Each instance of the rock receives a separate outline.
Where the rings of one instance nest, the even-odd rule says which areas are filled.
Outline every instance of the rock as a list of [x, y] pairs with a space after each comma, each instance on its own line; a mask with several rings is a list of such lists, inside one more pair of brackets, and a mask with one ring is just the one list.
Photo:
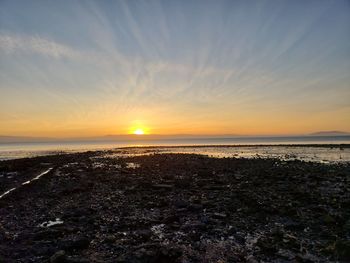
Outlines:
[[141, 240], [146, 241], [150, 239], [152, 235], [152, 231], [148, 229], [146, 229], [142, 230], [136, 231], [136, 236], [138, 236]]
[[61, 218], [65, 219], [75, 217], [80, 217], [85, 215], [89, 215], [90, 213], [90, 212], [87, 208], [75, 207], [70, 207], [65, 211], [63, 217]]
[[181, 226], [181, 228], [182, 230], [190, 232], [190, 231], [197, 230], [202, 230], [206, 229], [206, 225], [203, 223], [199, 221], [193, 221], [193, 222], [189, 224], [185, 224]]
[[182, 251], [178, 248], [172, 247], [164, 247], [160, 249], [159, 249], [154, 261], [154, 262], [165, 263], [171, 263], [176, 262], [177, 259], [182, 255]]
[[153, 260], [155, 259], [156, 253], [152, 248], [141, 248], [133, 252], [129, 252], [118, 257], [116, 261], [118, 263], [140, 263], [157, 262]]
[[279, 256], [280, 256], [285, 259], [289, 260], [293, 260], [296, 256], [295, 253], [289, 250], [282, 249], [278, 249], [280, 250], [275, 254]]
[[272, 239], [267, 237], [262, 237], [258, 239], [257, 244], [260, 248], [262, 253], [266, 255], [274, 255], [277, 251], [275, 247]]
[[304, 229], [304, 225], [299, 222], [295, 222], [295, 221], [290, 220], [285, 223], [284, 224], [285, 229], [294, 231], [298, 230], [302, 230]]
[[194, 212], [199, 211], [203, 209], [203, 206], [200, 204], [192, 204], [188, 206], [188, 210], [192, 212]]
[[345, 233], [347, 234], [350, 239], [350, 219], [348, 220], [347, 220], [343, 226], [344, 232]]
[[104, 242], [109, 243], [114, 243], [116, 241], [116, 237], [113, 235], [107, 235], [104, 240]]
[[187, 208], [178, 208], [177, 210], [176, 208], [176, 213], [181, 214], [182, 213], [186, 213], [187, 212]]
[[173, 263], [177, 262], [177, 259], [182, 255], [182, 251], [178, 248], [174, 247], [164, 247], [156, 248], [159, 246], [155, 245], [150, 247], [149, 246], [140, 248], [136, 251], [127, 253], [119, 257], [115, 262], [122, 263]]
[[65, 251], [63, 250], [59, 250], [61, 251], [58, 251], [53, 255], [50, 257], [50, 263], [64, 263], [66, 259]]
[[294, 236], [289, 234], [284, 234], [283, 238], [283, 242], [288, 245], [289, 248], [299, 249], [300, 247], [299, 241], [298, 241], [297, 237]]
[[219, 219], [223, 219], [226, 218], [226, 214], [222, 213], [214, 213], [213, 216], [213, 218]]
[[88, 259], [76, 257], [69, 257], [66, 259], [66, 263], [89, 263], [90, 261]]
[[255, 258], [253, 255], [249, 255], [246, 259], [246, 262], [249, 263], [259, 263]]
[[41, 230], [33, 234], [33, 238], [34, 240], [38, 240], [53, 239], [62, 236], [64, 234], [63, 231], [58, 230], [54, 229], [44, 229], [46, 230]]
[[175, 200], [174, 202], [174, 206], [177, 208], [184, 208], [188, 206], [188, 202], [185, 201], [180, 199], [181, 200]]
[[339, 260], [344, 261], [350, 261], [350, 241], [348, 240], [337, 240], [335, 243], [334, 247], [334, 251], [335, 255]]
[[271, 235], [274, 240], [274, 242], [281, 242], [283, 238], [284, 234], [284, 233], [283, 229], [279, 227], [276, 227], [271, 230]]
[[158, 189], [171, 189], [175, 186], [168, 184], [156, 184], [152, 186], [155, 188]]
[[64, 240], [59, 243], [61, 243], [61, 247], [65, 249], [70, 250], [77, 249], [77, 250], [89, 248], [88, 247], [90, 243], [90, 240], [85, 237], [77, 237], [79, 238]]
[[204, 186], [203, 189], [208, 190], [223, 190], [229, 188], [225, 185], [207, 185], [209, 186]]
[[333, 216], [332, 216], [329, 214], [325, 214], [322, 218], [323, 221], [327, 224], [334, 224], [336, 221]]
[[300, 254], [300, 253], [296, 255], [294, 259], [297, 262], [308, 263], [312, 263], [320, 261], [314, 256], [308, 253], [304, 254]]
[[200, 218], [200, 222], [207, 225], [214, 225], [216, 222], [216, 220], [212, 219], [207, 216], [201, 216]]
[[174, 215], [170, 215], [168, 216], [164, 219], [164, 223], [169, 224], [169, 223], [178, 222], [180, 221], [180, 218], [176, 215], [172, 214]]

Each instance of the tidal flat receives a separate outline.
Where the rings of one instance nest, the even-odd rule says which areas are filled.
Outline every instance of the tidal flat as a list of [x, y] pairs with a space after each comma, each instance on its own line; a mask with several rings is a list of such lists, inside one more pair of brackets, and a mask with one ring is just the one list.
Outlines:
[[135, 263], [158, 262], [322, 262], [350, 262], [350, 162], [326, 164], [296, 160], [285, 160], [269, 158], [212, 158], [204, 155], [166, 153], [160, 154], [115, 156], [102, 151], [55, 155], [4, 161], [0, 161], [0, 195], [11, 189], [9, 193], [0, 197], [0, 262], [131, 262]]

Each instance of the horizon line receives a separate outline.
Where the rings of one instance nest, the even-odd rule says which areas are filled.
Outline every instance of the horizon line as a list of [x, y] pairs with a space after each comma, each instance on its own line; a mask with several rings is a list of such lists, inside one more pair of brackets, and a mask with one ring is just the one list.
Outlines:
[[344, 131], [319, 131], [319, 132], [291, 134], [232, 134], [234, 133], [228, 134], [111, 134], [103, 135], [81, 136], [69, 136], [65, 137], [55, 136], [38, 136], [16, 135], [0, 135], [0, 138], [17, 139], [22, 139], [45, 140], [80, 140], [107, 139], [113, 137], [119, 137], [123, 138], [127, 137], [135, 139], [150, 138], [150, 137], [169, 138], [178, 139], [175, 137], [187, 137], [185, 136], [191, 137], [204, 138], [208, 139], [213, 138], [221, 138], [244, 137], [289, 137], [312, 136], [349, 136], [350, 132]]

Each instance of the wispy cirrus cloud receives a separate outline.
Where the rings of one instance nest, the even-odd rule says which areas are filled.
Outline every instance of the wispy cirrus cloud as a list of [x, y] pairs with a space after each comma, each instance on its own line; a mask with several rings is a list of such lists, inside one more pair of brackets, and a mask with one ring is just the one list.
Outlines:
[[0, 48], [1, 52], [4, 52], [9, 54], [21, 52], [22, 53], [33, 53], [42, 55], [58, 59], [65, 57], [66, 58], [78, 58], [82, 56], [80, 52], [66, 45], [38, 36], [28, 36], [5, 34], [0, 34]]

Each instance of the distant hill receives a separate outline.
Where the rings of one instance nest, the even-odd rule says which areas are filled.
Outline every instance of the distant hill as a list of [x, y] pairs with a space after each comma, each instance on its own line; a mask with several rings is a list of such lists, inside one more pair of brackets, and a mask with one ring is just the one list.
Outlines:
[[350, 133], [349, 132], [337, 131], [319, 131], [321, 132], [317, 132], [309, 134], [309, 135], [314, 136], [343, 136], [350, 135]]

